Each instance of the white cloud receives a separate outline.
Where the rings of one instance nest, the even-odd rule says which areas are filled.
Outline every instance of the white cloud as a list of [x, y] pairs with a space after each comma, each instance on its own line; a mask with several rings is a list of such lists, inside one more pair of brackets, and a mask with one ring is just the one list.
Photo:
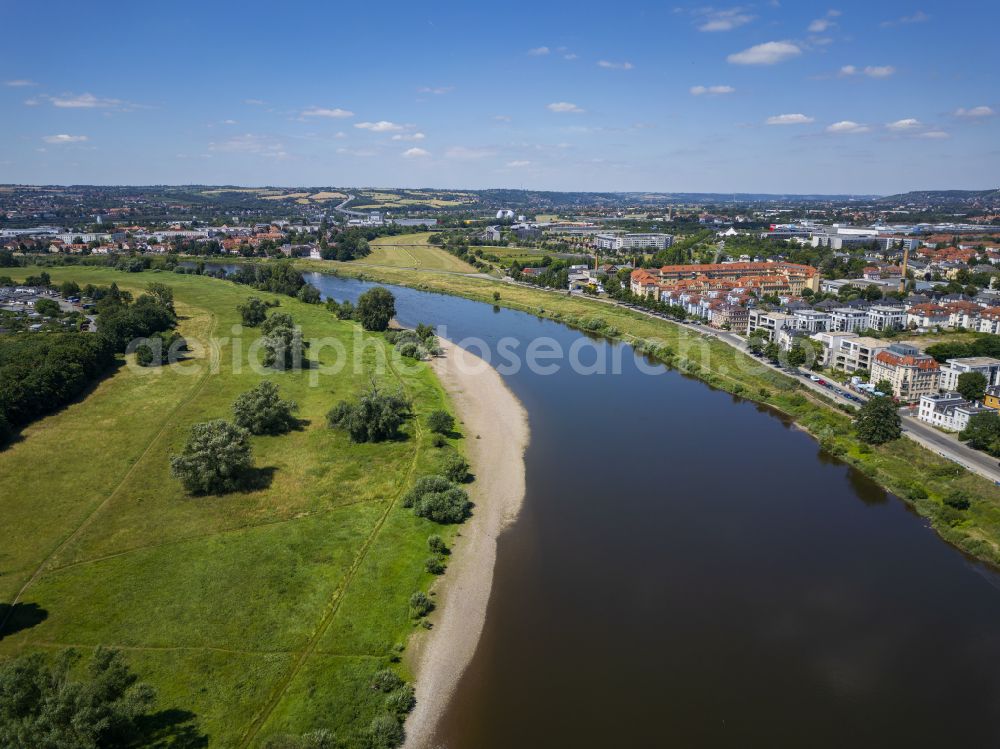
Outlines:
[[305, 117], [340, 118], [349, 118], [354, 116], [354, 112], [340, 108], [332, 108], [312, 107], [302, 111], [300, 116]]
[[866, 125], [861, 124], [850, 120], [845, 120], [832, 124], [826, 128], [827, 132], [834, 134], [859, 134], [869, 132], [870, 128]]
[[354, 149], [346, 147], [341, 147], [336, 149], [336, 153], [344, 155], [348, 155], [358, 157], [372, 157], [377, 155], [376, 151], [363, 149]]
[[578, 55], [577, 54], [572, 52], [568, 52], [563, 55], [563, 58], [570, 61], [578, 59]]
[[917, 12], [909, 16], [904, 16], [894, 20], [885, 21], [881, 23], [881, 27], [890, 27], [900, 25], [907, 25], [925, 22], [929, 20], [930, 16], [920, 9]]
[[532, 163], [527, 160], [514, 160], [506, 163], [506, 166], [512, 168], [520, 168], [528, 166]]
[[4, 82], [4, 85], [10, 87], [29, 87], [39, 85], [35, 82], [27, 79], [15, 79], [13, 80], [8, 80]]
[[441, 95], [447, 94], [454, 90], [454, 86], [444, 86], [442, 87], [422, 87], [418, 88], [418, 93], [426, 94]]
[[354, 125], [355, 128], [368, 130], [372, 132], [391, 132], [400, 131], [406, 129], [403, 125], [383, 120], [375, 122], [361, 122]]
[[244, 104], [255, 106], [261, 106], [266, 103], [262, 100], [258, 99], [254, 99], [245, 99]]
[[541, 56], [548, 55], [551, 50], [546, 46], [541, 46], [528, 50], [527, 54], [530, 56]]
[[512, 122], [512, 117], [508, 115], [495, 115], [493, 119], [500, 122]]
[[854, 65], [843, 65], [839, 72], [840, 76], [845, 77], [863, 74], [872, 78], [885, 78], [894, 74], [897, 70], [892, 66], [868, 66], [861, 68]]
[[281, 159], [288, 156], [283, 144], [268, 136], [245, 133], [220, 142], [213, 142], [209, 144], [209, 150], [217, 152], [240, 153], [252, 154], [264, 157]]
[[428, 151], [424, 149], [417, 147], [413, 147], [403, 152], [402, 157], [409, 159], [426, 157], [430, 155]]
[[914, 118], [906, 118], [887, 124], [886, 128], [892, 131], [901, 132], [912, 130], [921, 127], [920, 121]]
[[336, 132], [333, 137], [336, 139], [345, 139], [347, 136], [346, 132], [340, 131]]
[[84, 142], [88, 141], [88, 136], [80, 135], [56, 134], [58, 135], [53, 135], [45, 136], [41, 139], [47, 143], [52, 144], [66, 144]]
[[811, 33], [822, 33], [828, 30], [831, 26], [835, 25], [833, 21], [823, 18], [825, 19], [816, 19], [810, 23], [807, 30]]
[[730, 63], [742, 65], [773, 65], [797, 56], [801, 54], [801, 50], [796, 44], [786, 41], [772, 41], [751, 47], [741, 52], [729, 55], [727, 59]]
[[893, 66], [868, 66], [864, 68], [865, 75], [874, 78], [884, 78], [893, 75], [896, 71]]
[[977, 106], [969, 109], [963, 108], [957, 109], [954, 113], [955, 117], [970, 118], [981, 118], [993, 116], [995, 113], [991, 107], [987, 106]]
[[425, 139], [425, 134], [421, 132], [416, 132], [411, 134], [405, 133], [396, 134], [392, 136], [391, 140], [396, 141], [420, 141]]
[[630, 70], [634, 67], [632, 63], [627, 61], [619, 62], [613, 62], [605, 60], [600, 60], [596, 63], [599, 67], [607, 69], [626, 70]]
[[938, 130], [932, 130], [920, 134], [919, 137], [926, 139], [947, 139], [951, 137], [947, 132]]
[[222, 124], [229, 125], [234, 125], [238, 124], [236, 120], [232, 119], [227, 119], [222, 122]]
[[585, 110], [570, 102], [554, 102], [547, 105], [547, 109], [553, 112], [560, 113], [583, 113]]
[[736, 29], [752, 21], [754, 17], [744, 12], [741, 7], [722, 10], [709, 10], [703, 13], [704, 19], [697, 29], [703, 32], [724, 32]]
[[778, 125], [776, 126], [807, 124], [814, 122], [815, 118], [799, 113], [791, 113], [789, 114], [782, 114], [768, 117], [766, 121], [766, 125]]
[[122, 100], [107, 98], [100, 98], [88, 93], [84, 93], [79, 95], [66, 94], [58, 97], [47, 97], [55, 107], [62, 108], [115, 108], [123, 104]]
[[706, 95], [721, 95], [730, 94], [735, 92], [735, 88], [727, 85], [720, 85], [708, 86], [699, 85], [689, 88], [691, 94], [697, 96]]
[[451, 159], [462, 160], [478, 160], [493, 155], [495, 151], [485, 148], [471, 148], [463, 146], [453, 146], [446, 151], [446, 157]]

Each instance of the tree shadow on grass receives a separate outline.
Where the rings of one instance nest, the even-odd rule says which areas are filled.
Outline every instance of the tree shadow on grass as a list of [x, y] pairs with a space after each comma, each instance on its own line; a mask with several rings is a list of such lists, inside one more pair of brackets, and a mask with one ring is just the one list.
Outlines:
[[254, 467], [248, 470], [245, 475], [242, 487], [244, 491], [259, 491], [269, 488], [272, 482], [277, 469], [273, 466], [265, 467]]
[[141, 746], [159, 749], [199, 749], [210, 746], [208, 736], [202, 733], [195, 713], [177, 708], [171, 708], [141, 717], [136, 723], [141, 736]]
[[48, 612], [35, 603], [18, 603], [14, 604], [0, 603], [0, 640], [23, 630], [31, 628], [39, 624], [48, 617]]

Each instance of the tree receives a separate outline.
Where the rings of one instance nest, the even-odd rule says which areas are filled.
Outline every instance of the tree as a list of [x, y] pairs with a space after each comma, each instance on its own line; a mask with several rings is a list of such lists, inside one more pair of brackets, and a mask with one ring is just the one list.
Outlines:
[[156, 332], [135, 348], [136, 363], [143, 367], [160, 366], [169, 362], [171, 356], [187, 348], [186, 340], [176, 331]]
[[59, 749], [71, 747], [75, 749], [112, 749], [136, 746], [142, 739], [138, 725], [140, 719], [147, 716], [155, 700], [155, 692], [149, 685], [139, 682], [119, 651], [98, 647], [85, 671], [77, 677], [74, 667], [81, 657], [75, 650], [62, 651], [51, 664], [41, 653], [23, 655], [0, 664], [0, 746], [16, 749]]
[[959, 435], [960, 440], [968, 442], [971, 448], [985, 451], [994, 456], [1000, 456], [1000, 414], [994, 410], [973, 415], [965, 429]]
[[451, 481], [457, 483], [467, 483], [472, 477], [469, 468], [469, 463], [459, 453], [450, 453], [443, 462], [442, 469], [442, 473]]
[[799, 343], [795, 343], [788, 352], [787, 361], [788, 365], [792, 367], [800, 367], [807, 362], [807, 354], [804, 348]]
[[398, 435], [400, 426], [411, 414], [411, 405], [401, 392], [393, 393], [381, 393], [373, 383], [371, 389], [354, 402], [340, 401], [328, 414], [328, 425], [332, 428], [338, 428], [347, 431], [351, 441], [358, 443], [383, 441], [394, 438]]
[[43, 316], [51, 317], [59, 315], [61, 310], [60, 305], [55, 300], [44, 298], [36, 301], [34, 308], [37, 313]]
[[249, 297], [245, 304], [239, 305], [237, 308], [241, 315], [243, 325], [249, 327], [257, 327], [261, 325], [267, 317], [267, 313], [268, 305], [257, 297]]
[[294, 413], [297, 409], [297, 405], [294, 401], [281, 399], [277, 385], [270, 381], [264, 380], [256, 387], [241, 394], [233, 403], [234, 421], [235, 425], [257, 435], [266, 434], [274, 435], [285, 433], [291, 430], [296, 424]]
[[893, 385], [889, 380], [883, 379], [875, 383], [875, 390], [883, 394], [884, 395], [889, 396], [893, 394]]
[[877, 396], [868, 400], [859, 410], [854, 422], [856, 431], [860, 439], [869, 444], [883, 444], [899, 438], [901, 434], [901, 420], [894, 401], [888, 397]]
[[173, 314], [175, 314], [174, 301], [174, 297], [172, 288], [164, 284], [156, 282], [150, 282], [147, 286], [147, 293], [155, 299], [159, 304], [167, 309]]
[[76, 296], [80, 294], [80, 285], [74, 281], [64, 281], [60, 287], [60, 294], [65, 298]]
[[981, 372], [971, 371], [960, 374], [957, 381], [957, 391], [964, 398], [969, 401], [979, 401], [983, 399], [988, 383], [987, 379]]
[[298, 291], [297, 298], [301, 301], [310, 304], [319, 304], [321, 300], [321, 296], [319, 290], [315, 287], [309, 284], [307, 284]]
[[428, 415], [427, 419], [428, 427], [434, 432], [440, 434], [447, 434], [451, 432], [454, 427], [454, 417], [446, 411], [442, 410], [435, 410]]
[[356, 317], [361, 323], [364, 329], [372, 331], [383, 331], [387, 329], [390, 320], [395, 314], [395, 304], [394, 296], [386, 289], [382, 287], [375, 287], [360, 295], [357, 305]]
[[186, 490], [193, 494], [222, 493], [239, 490], [244, 485], [252, 465], [252, 449], [247, 430], [220, 419], [194, 425], [182, 454], [171, 456], [171, 471], [173, 476], [181, 480]]
[[774, 342], [770, 342], [764, 346], [763, 350], [764, 356], [773, 362], [777, 362], [780, 358], [781, 350], [779, 346]]

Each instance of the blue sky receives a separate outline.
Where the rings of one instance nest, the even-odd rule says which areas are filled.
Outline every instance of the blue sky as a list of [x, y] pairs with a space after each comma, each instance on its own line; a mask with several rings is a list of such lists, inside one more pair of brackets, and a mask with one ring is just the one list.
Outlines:
[[5, 9], [5, 41], [0, 73], [0, 182], [126, 184], [181, 183], [611, 190], [888, 193], [913, 189], [996, 187], [1000, 181], [1000, 70], [994, 45], [1000, 4], [917, 0], [818, 3], [769, 0], [736, 6], [662, 3], [423, 3], [181, 2], [170, 3], [14, 2]]

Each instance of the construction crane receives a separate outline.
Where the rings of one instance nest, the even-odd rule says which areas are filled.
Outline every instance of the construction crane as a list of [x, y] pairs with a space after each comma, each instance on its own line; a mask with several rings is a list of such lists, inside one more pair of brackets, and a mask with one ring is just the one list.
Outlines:
[[910, 244], [909, 242], [904, 242], [904, 253], [901, 271], [901, 279], [899, 287], [899, 292], [905, 294], [906, 288], [907, 275], [908, 259]]

